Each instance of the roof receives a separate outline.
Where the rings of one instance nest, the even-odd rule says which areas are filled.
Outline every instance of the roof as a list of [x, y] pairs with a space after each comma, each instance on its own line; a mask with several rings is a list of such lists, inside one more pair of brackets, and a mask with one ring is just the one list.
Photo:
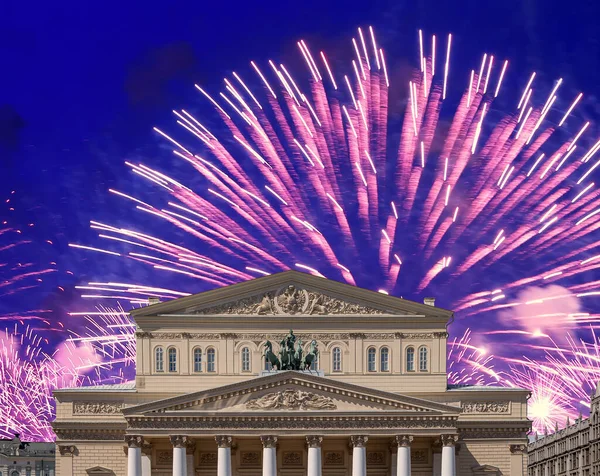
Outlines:
[[437, 316], [448, 319], [453, 318], [453, 312], [445, 309], [392, 296], [366, 289], [293, 270], [282, 272], [253, 279], [243, 282], [148, 306], [137, 309], [131, 311], [131, 316], [136, 319], [145, 316], [155, 316], [165, 314], [172, 314], [194, 308], [207, 308], [227, 302], [250, 296], [254, 296], [290, 285], [296, 285], [300, 287], [333, 295], [340, 299], [351, 301], [359, 301], [363, 304], [378, 309], [389, 310], [391, 314], [411, 314], [431, 316]]
[[81, 393], [90, 392], [115, 392], [132, 391], [136, 391], [135, 381], [129, 381], [121, 384], [89, 386], [71, 387], [56, 389], [52, 393], [61, 392], [83, 392]]
[[530, 392], [530, 390], [524, 388], [516, 387], [485, 386], [479, 385], [475, 385], [449, 384], [447, 388], [449, 392], [450, 391], [467, 391], [469, 392], [486, 391], [517, 392]]

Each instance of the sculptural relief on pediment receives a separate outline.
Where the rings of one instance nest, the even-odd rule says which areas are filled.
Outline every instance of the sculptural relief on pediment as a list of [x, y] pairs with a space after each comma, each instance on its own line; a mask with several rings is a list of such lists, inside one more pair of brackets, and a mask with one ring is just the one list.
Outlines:
[[307, 290], [291, 284], [274, 291], [245, 298], [239, 300], [201, 309], [194, 310], [195, 314], [210, 315], [232, 314], [239, 315], [320, 315], [341, 314], [345, 315], [356, 314], [385, 314], [383, 310], [377, 309], [346, 301], [317, 292]]

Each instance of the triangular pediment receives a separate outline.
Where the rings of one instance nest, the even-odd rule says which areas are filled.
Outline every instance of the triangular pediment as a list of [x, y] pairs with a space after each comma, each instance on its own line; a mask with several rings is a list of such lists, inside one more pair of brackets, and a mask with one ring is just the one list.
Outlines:
[[494, 475], [498, 475], [502, 474], [499, 468], [489, 465], [483, 465], [479, 466], [476, 466], [472, 467], [472, 473], [475, 475], [484, 475], [489, 476]]
[[415, 415], [421, 417], [451, 416], [460, 414], [459, 408], [425, 400], [367, 388], [302, 372], [288, 371], [275, 373], [237, 384], [171, 398], [124, 409], [124, 416], [145, 416], [158, 415], [181, 416], [223, 413], [246, 415], [283, 412], [320, 413], [326, 412], [347, 413], [375, 413], [379, 415], [383, 413]]
[[134, 318], [157, 315], [322, 315], [396, 315], [429, 316], [448, 318], [452, 317], [452, 312], [439, 308], [395, 297], [295, 271], [287, 271], [276, 274], [170, 301], [135, 310], [131, 313]]
[[86, 470], [87, 475], [108, 476], [113, 476], [115, 475], [114, 471], [111, 470], [100, 466], [95, 466], [97, 467], [90, 468]]

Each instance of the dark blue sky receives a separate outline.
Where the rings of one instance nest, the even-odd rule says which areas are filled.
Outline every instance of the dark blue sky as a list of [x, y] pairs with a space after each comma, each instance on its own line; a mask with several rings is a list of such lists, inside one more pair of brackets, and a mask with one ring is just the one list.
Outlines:
[[[76, 267], [76, 278], [61, 277], [63, 285], [91, 278], [89, 268], [77, 266], [81, 255], [73, 256], [66, 243], [90, 238], [89, 219], [119, 212], [107, 198], [107, 188], [129, 181], [123, 159], [156, 154], [157, 142], [150, 127], [170, 120], [170, 109], [188, 106], [198, 99], [192, 83], [199, 82], [215, 89], [232, 69], [247, 71], [249, 59], [298, 57], [295, 41], [301, 37], [325, 51], [350, 50], [348, 41], [357, 26], [373, 24], [392, 61], [416, 61], [417, 28], [442, 36], [453, 32], [453, 67], [464, 85], [468, 69], [478, 66], [483, 50], [511, 60], [512, 72], [519, 71], [524, 82], [532, 69], [537, 69], [548, 84], [560, 76], [593, 98], [600, 80], [598, 24], [600, 9], [595, 1], [552, 2], [545, 0], [424, 2], [389, 1], [217, 2], [104, 2], [91, 5], [86, 2], [18, 2], [11, 0], [0, 5], [0, 150], [3, 170], [2, 193], [17, 189], [20, 206], [12, 219], [17, 222], [36, 221], [35, 230], [28, 230], [35, 239], [52, 239], [55, 243], [52, 253], [64, 268]], [[97, 263], [90, 263], [97, 275], [107, 274]]]

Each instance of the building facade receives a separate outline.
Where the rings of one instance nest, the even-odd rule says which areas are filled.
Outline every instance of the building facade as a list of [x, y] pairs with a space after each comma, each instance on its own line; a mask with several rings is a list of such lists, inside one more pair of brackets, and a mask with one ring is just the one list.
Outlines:
[[589, 419], [578, 418], [572, 425], [568, 424], [561, 430], [555, 429], [554, 433], [537, 438], [528, 445], [528, 476], [553, 476], [557, 475], [576, 476], [600, 476], [600, 381], [591, 399], [590, 414]]
[[[57, 435], [57, 473], [62, 476], [94, 474], [128, 476], [168, 475], [223, 476], [312, 476], [501, 475], [520, 476], [526, 473], [526, 436], [531, 426], [526, 414], [528, 390], [511, 388], [448, 386], [446, 368], [447, 327], [453, 316], [452, 312], [293, 271], [289, 271], [132, 311], [137, 327], [136, 381], [129, 384], [56, 390], [57, 414], [53, 427]], [[296, 354], [318, 356], [304, 371], [280, 371], [270, 368], [263, 357], [265, 350], [281, 351], [292, 328]]]
[[12, 440], [0, 440], [0, 476], [55, 476], [55, 447], [54, 443], [22, 442], [18, 434]]

